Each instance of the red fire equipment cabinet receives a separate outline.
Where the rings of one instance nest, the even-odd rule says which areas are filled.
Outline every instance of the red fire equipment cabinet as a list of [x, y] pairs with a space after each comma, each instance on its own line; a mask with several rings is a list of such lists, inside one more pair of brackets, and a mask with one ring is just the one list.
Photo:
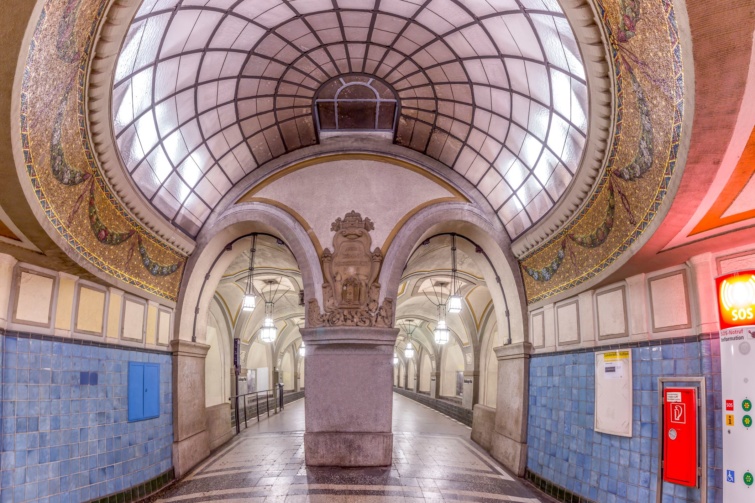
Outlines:
[[698, 406], [697, 389], [690, 387], [668, 387], [663, 389], [663, 480], [676, 484], [693, 487], [698, 487], [698, 466], [699, 462], [698, 441]]

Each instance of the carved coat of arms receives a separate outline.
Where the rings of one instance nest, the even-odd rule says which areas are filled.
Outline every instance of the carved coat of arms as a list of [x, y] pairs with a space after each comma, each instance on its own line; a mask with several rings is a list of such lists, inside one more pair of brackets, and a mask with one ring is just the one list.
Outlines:
[[381, 307], [378, 303], [380, 290], [380, 285], [377, 280], [383, 258], [381, 250], [377, 247], [370, 252], [372, 242], [369, 231], [374, 230], [374, 225], [369, 218], [362, 218], [358, 212], [350, 211], [343, 219], [339, 217], [332, 224], [331, 229], [335, 234], [333, 241], [333, 252], [326, 248], [321, 257], [324, 280], [323, 287], [324, 314], [320, 312], [320, 308], [316, 299], [309, 300], [308, 309], [309, 327], [332, 326], [340, 326], [391, 327], [393, 315], [393, 299], [385, 299]]

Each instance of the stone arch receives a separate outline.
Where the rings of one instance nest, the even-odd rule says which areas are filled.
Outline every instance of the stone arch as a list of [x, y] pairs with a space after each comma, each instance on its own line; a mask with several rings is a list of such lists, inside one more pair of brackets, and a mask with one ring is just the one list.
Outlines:
[[233, 253], [226, 253], [228, 245], [241, 238], [256, 232], [262, 232], [277, 236], [287, 244], [297, 261], [302, 275], [302, 282], [306, 298], [315, 298], [322, 304], [321, 292], [322, 276], [317, 252], [306, 231], [296, 219], [281, 209], [265, 203], [254, 202], [238, 204], [228, 209], [211, 227], [207, 227], [198, 237], [196, 250], [187, 263], [177, 307], [174, 339], [181, 340], [203, 341], [209, 303], [225, 269], [234, 257]]
[[[452, 232], [465, 237], [481, 246], [490, 258], [493, 268], [484, 259], [477, 262], [481, 270], [491, 293], [499, 326], [510, 327], [510, 334], [513, 342], [528, 341], [526, 300], [523, 283], [517, 260], [510, 251], [510, 239], [499, 222], [490, 220], [477, 208], [469, 204], [449, 202], [429, 206], [411, 217], [396, 235], [387, 252], [380, 275], [381, 291], [380, 299], [396, 297], [404, 267], [415, 248], [424, 240], [434, 235]], [[501, 288], [494, 288], [500, 282]]]

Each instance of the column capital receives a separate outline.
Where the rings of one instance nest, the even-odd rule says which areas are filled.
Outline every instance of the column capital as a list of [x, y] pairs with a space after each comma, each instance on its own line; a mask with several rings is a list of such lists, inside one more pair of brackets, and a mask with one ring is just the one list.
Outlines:
[[359, 345], [380, 346], [385, 345], [394, 346], [399, 330], [398, 328], [353, 327], [320, 327], [300, 329], [300, 332], [307, 347], [314, 346], [335, 345]]
[[533, 352], [533, 345], [529, 342], [520, 342], [494, 348], [495, 353], [498, 361], [513, 359], [529, 358]]
[[192, 357], [199, 358], [205, 358], [210, 346], [205, 344], [183, 340], [173, 340], [169, 342], [171, 350], [174, 356]]

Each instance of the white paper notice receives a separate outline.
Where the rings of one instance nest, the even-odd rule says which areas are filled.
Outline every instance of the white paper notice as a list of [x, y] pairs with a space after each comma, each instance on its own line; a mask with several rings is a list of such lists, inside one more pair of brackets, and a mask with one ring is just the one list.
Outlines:
[[624, 361], [613, 361], [611, 362], [604, 362], [604, 375], [606, 379], [624, 379]]

